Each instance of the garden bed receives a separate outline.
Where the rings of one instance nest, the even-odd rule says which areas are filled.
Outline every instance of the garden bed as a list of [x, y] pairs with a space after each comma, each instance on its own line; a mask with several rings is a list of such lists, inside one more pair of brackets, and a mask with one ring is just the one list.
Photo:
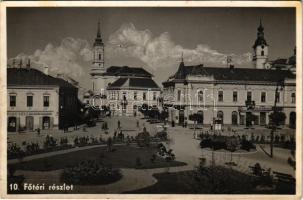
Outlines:
[[[39, 171], [48, 171], [62, 169], [72, 167], [83, 161], [91, 160], [95, 160], [99, 162], [102, 162], [107, 165], [110, 165], [114, 168], [146, 168], [144, 169], [153, 168], [169, 167], [186, 165], [187, 164], [182, 162], [176, 161], [166, 161], [163, 159], [158, 157], [155, 162], [151, 162], [152, 155], [157, 152], [157, 148], [153, 147], [144, 148], [140, 148], [131, 146], [114, 146], [112, 152], [108, 152], [107, 147], [97, 147], [89, 149], [52, 156], [19, 163], [17, 164], [9, 165], [17, 169]], [[141, 166], [137, 166], [137, 158], [141, 158], [140, 159]]]

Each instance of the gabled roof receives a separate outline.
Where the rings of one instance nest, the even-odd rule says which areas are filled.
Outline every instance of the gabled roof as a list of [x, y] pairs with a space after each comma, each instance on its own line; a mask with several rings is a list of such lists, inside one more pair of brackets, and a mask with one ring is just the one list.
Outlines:
[[107, 69], [105, 74], [103, 75], [114, 76], [126, 76], [143, 77], [152, 77], [152, 74], [147, 71], [143, 68], [136, 67], [120, 66], [112, 66]]
[[108, 86], [107, 90], [120, 89], [141, 89], [146, 90], [151, 89], [156, 90], [160, 90], [159, 86], [150, 78], [131, 78], [133, 77], [123, 78], [123, 77], [118, 79]]
[[237, 81], [268, 82], [276, 82], [286, 78], [295, 79], [296, 77], [291, 71], [287, 70], [271, 70], [265, 69], [243, 68], [239, 68], [205, 67], [203, 65], [185, 66], [184, 63], [181, 63], [178, 70], [172, 78], [174, 80], [184, 80], [188, 75], [192, 75], [211, 76], [216, 80], [229, 81]]
[[55, 85], [60, 87], [64, 87], [77, 88], [63, 79], [53, 77], [49, 75], [47, 75], [40, 71], [36, 69], [30, 68], [31, 69], [21, 68], [7, 68], [7, 85], [10, 86], [24, 86], [24, 85], [28, 86], [32, 86], [45, 85], [43, 86], [50, 85]]

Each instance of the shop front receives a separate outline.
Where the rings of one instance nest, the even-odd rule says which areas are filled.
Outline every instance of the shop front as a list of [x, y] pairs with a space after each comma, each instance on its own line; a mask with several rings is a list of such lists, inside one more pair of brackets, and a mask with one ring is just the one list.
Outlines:
[[8, 121], [7, 127], [7, 131], [10, 132], [29, 131], [33, 131], [39, 128], [40, 129], [52, 129], [55, 125], [56, 127], [55, 121], [59, 121], [54, 119], [53, 112], [45, 111], [38, 112], [32, 111], [24, 111], [20, 112], [16, 111], [9, 111], [8, 114], [8, 118], [7, 123]]

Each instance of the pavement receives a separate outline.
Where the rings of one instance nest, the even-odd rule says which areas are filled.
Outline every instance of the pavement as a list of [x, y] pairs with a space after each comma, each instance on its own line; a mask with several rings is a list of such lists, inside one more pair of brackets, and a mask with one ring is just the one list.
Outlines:
[[[186, 162], [186, 166], [150, 169], [121, 169], [123, 175], [122, 179], [114, 183], [106, 185], [86, 186], [77, 186], [74, 192], [81, 193], [87, 193], [88, 190], [91, 193], [121, 193], [139, 189], [150, 186], [156, 183], [157, 181], [152, 174], [167, 172], [177, 172], [181, 171], [192, 170], [199, 164], [200, 158], [205, 158], [208, 165], [211, 163], [213, 158], [216, 165], [223, 165], [231, 160], [237, 164], [233, 169], [246, 173], [250, 173], [249, 167], [259, 162], [262, 168], [266, 169], [270, 168], [274, 171], [295, 175], [295, 171], [287, 164], [287, 158], [291, 156], [290, 150], [279, 148], [274, 148], [274, 158], [269, 158], [257, 144], [257, 151], [251, 152], [238, 153], [222, 152], [213, 152], [208, 149], [202, 149], [198, 146], [200, 141], [193, 138], [193, 130], [184, 128], [179, 126], [168, 128], [168, 133], [170, 140], [165, 145], [169, 148], [173, 149], [177, 161]], [[152, 136], [155, 134], [159, 128], [156, 124], [150, 124], [139, 117], [135, 118], [131, 117], [114, 117], [104, 119], [108, 122], [109, 130], [107, 136], [101, 128], [101, 123], [98, 123], [96, 127], [88, 128], [86, 132], [81, 129], [71, 132], [65, 133], [59, 132], [52, 132], [53, 137], [58, 138], [65, 136], [71, 139], [77, 136], [101, 136], [105, 138], [113, 135], [114, 130], [116, 129], [118, 120], [120, 120], [122, 128], [124, 134], [131, 136], [135, 136], [145, 126]], [[43, 182], [49, 184], [60, 183], [60, 174], [63, 170], [48, 171], [44, 172], [34, 171], [27, 171], [17, 170], [16, 175], [21, 174], [25, 176], [26, 182], [35, 183], [39, 183]], [[43, 141], [45, 135], [38, 137], [33, 133], [27, 133], [21, 140], [19, 134], [9, 135], [11, 141], [20, 142], [24, 140], [30, 141], [35, 140], [39, 142]], [[79, 148], [57, 152], [50, 152], [47, 156], [51, 156], [59, 154], [63, 154], [72, 151], [82, 150], [86, 148], [93, 148], [92, 147]], [[264, 145], [263, 149], [268, 152], [269, 148], [268, 145]], [[138, 119], [140, 123], [140, 128], [135, 127]], [[40, 157], [37, 154], [32, 160]], [[247, 134], [247, 130], [240, 131]]]

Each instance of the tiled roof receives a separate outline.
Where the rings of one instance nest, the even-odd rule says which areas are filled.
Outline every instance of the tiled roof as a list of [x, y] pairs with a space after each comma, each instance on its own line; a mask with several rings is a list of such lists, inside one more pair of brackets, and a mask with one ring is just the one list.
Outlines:
[[213, 76], [215, 80], [241, 81], [253, 81], [272, 82], [276, 82], [286, 78], [295, 79], [296, 77], [291, 71], [285, 70], [271, 70], [265, 69], [243, 68], [229, 68], [205, 67], [202, 65], [188, 66], [184, 66], [184, 63], [181, 63], [178, 70], [173, 77], [175, 79], [184, 79], [188, 75], [196, 75], [209, 76]]
[[7, 82], [8, 86], [20, 86], [27, 85], [25, 86], [50, 85], [54, 85], [62, 87], [69, 87], [74, 88], [76, 87], [62, 79], [53, 77], [49, 75], [47, 75], [40, 71], [36, 69], [30, 68], [31, 69], [19, 68], [7, 68]]
[[109, 85], [107, 89], [145, 89], [154, 89], [158, 90], [160, 89], [158, 85], [150, 78], [131, 78], [127, 77], [129, 78], [120, 78], [115, 81], [111, 84]]
[[120, 66], [110, 66], [106, 71], [105, 75], [112, 76], [127, 76], [144, 77], [151, 77], [152, 75], [143, 68], [136, 67]]

